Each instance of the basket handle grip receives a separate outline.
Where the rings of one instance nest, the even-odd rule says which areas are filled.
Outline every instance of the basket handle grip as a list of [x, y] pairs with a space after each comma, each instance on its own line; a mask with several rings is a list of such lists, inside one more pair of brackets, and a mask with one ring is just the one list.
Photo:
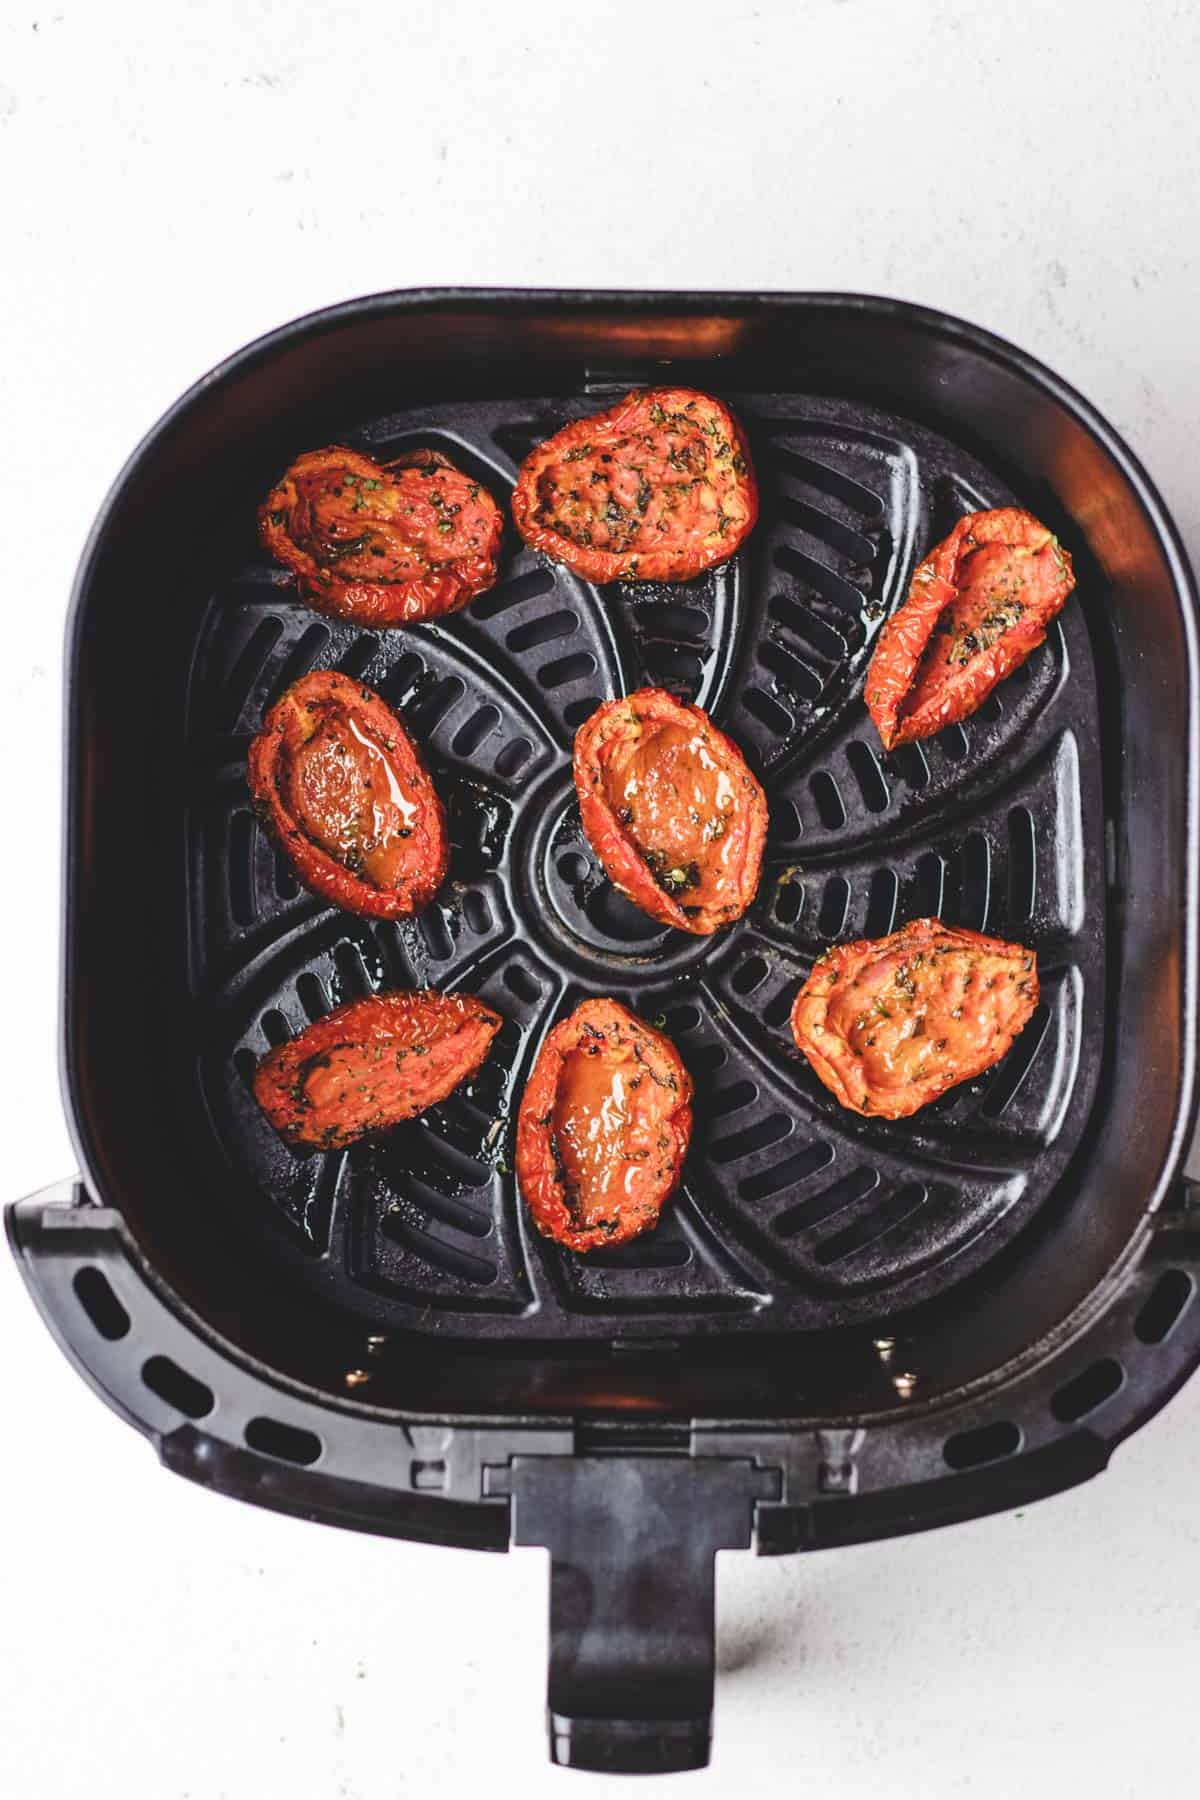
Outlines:
[[490, 1490], [512, 1495], [512, 1543], [548, 1546], [551, 1555], [548, 1709], [551, 1760], [560, 1765], [612, 1773], [663, 1773], [704, 1767], [709, 1760], [715, 1663], [714, 1592], [716, 1550], [751, 1545], [755, 1500], [773, 1497], [777, 1475], [744, 1460], [614, 1454], [579, 1458], [517, 1457]]

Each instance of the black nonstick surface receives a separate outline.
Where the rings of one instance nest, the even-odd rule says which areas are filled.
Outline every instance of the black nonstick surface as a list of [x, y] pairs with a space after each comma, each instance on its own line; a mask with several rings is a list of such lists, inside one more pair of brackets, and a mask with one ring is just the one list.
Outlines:
[[[966, 723], [885, 757], [861, 702], [862, 674], [881, 621], [904, 594], [914, 562], [966, 510], [1011, 503], [1038, 506], [942, 436], [854, 401], [724, 393], [748, 428], [762, 491], [762, 520], [736, 560], [690, 584], [593, 587], [509, 541], [498, 587], [442, 624], [375, 634], [315, 616], [265, 557], [238, 561], [217, 582], [201, 628], [185, 699], [189, 1018], [174, 1037], [183, 1092], [200, 1092], [190, 1142], [228, 1233], [250, 1233], [289, 1277], [372, 1325], [486, 1338], [567, 1339], [822, 1328], [880, 1318], [937, 1294], [1000, 1252], [1053, 1195], [1086, 1133], [1103, 1070], [1106, 879], [1096, 680], [1083, 609], [1104, 602], [1087, 572], [1045, 646]], [[282, 689], [310, 669], [333, 666], [362, 679], [401, 711], [450, 807], [454, 848], [449, 881], [420, 919], [396, 924], [357, 920], [307, 895], [251, 811], [245, 784], [246, 745]], [[772, 827], [759, 897], [745, 919], [711, 940], [686, 937], [651, 922], [609, 886], [581, 833], [569, 770], [573, 731], [600, 701], [650, 681], [699, 702], [740, 745], [767, 785]], [[870, 1123], [840, 1110], [792, 1047], [786, 1015], [819, 949], [926, 915], [1020, 940], [1038, 950], [1043, 1003], [1005, 1061], [908, 1121]], [[573, 1258], [531, 1232], [511, 1175], [516, 1101], [544, 1031], [586, 994], [615, 994], [671, 1033], [696, 1083], [696, 1127], [682, 1191], [655, 1232], [619, 1250]], [[339, 1154], [290, 1151], [259, 1114], [247, 1082], [258, 1057], [337, 1003], [372, 990], [422, 984], [480, 994], [507, 1019], [493, 1057], [473, 1083], [421, 1120]], [[332, 436], [383, 457], [416, 445], [438, 447], [477, 474], [505, 507], [518, 462], [536, 440], [622, 391], [602, 385], [575, 398], [459, 403], [345, 423]], [[246, 544], [256, 493], [227, 534]]]

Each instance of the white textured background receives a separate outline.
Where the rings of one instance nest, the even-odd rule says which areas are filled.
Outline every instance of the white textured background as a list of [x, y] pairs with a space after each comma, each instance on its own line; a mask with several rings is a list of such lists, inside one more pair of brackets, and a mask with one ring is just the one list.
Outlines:
[[[1142, 454], [1199, 553], [1197, 251], [1200, 240], [1200, 10], [1188, 1], [802, 0], [510, 4], [119, 0], [43, 8], [8, 0], [0, 9], [0, 473], [3, 496], [0, 698], [6, 1018], [0, 1034], [0, 1199], [18, 1196], [73, 1166], [57, 1099], [55, 1060], [60, 642], [68, 584], [89, 520], [127, 451], [181, 388], [239, 343], [311, 307], [377, 288], [435, 283], [861, 289], [926, 301], [991, 326], [1043, 357], [1096, 401]], [[68, 1370], [0, 1255], [0, 1364], [5, 1372], [0, 1504], [0, 1793], [12, 1800], [360, 1800], [435, 1791], [561, 1793], [586, 1778], [545, 1769], [541, 1714], [545, 1597], [542, 1553], [489, 1557], [378, 1542], [257, 1513], [171, 1480]], [[1200, 1619], [1200, 1380], [1089, 1488], [1020, 1513], [916, 1539], [784, 1563], [722, 1558], [716, 1765], [670, 1787], [709, 1797], [827, 1791], [844, 1800], [1057, 1797], [1069, 1783], [1102, 1800], [1192, 1793]]]

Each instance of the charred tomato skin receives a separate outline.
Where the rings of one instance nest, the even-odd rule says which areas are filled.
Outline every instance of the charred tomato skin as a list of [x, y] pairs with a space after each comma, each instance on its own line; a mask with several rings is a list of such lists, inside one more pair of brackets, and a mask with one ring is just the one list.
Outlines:
[[[768, 819], [766, 795], [736, 746], [698, 707], [682, 702], [664, 690], [651, 688], [602, 704], [576, 731], [573, 772], [584, 832], [612, 882], [641, 910], [663, 923], [696, 935], [710, 935], [744, 914], [757, 892]], [[631, 784], [628, 773], [641, 758], [647, 765]], [[622, 782], [640, 791], [623, 804]], [[691, 760], [692, 793], [685, 794]], [[692, 803], [703, 799], [709, 813]]]
[[[445, 877], [449, 859], [449, 841], [444, 810], [422, 758], [399, 719], [376, 692], [337, 671], [319, 671], [299, 679], [272, 707], [248, 752], [248, 781], [256, 810], [270, 826], [302, 883], [329, 903], [359, 915], [389, 919], [412, 915], [432, 900]], [[363, 804], [379, 784], [396, 831], [339, 843], [336, 827], [327, 834], [333, 842], [321, 843], [314, 824], [298, 811], [304, 766], [327, 748], [333, 771], [309, 770], [324, 787], [364, 764]], [[331, 810], [353, 798], [342, 781], [341, 790], [325, 797]], [[371, 879], [369, 865], [381, 863], [380, 880]], [[399, 795], [403, 812], [391, 809], [390, 795]], [[372, 804], [372, 821], [379, 824], [380, 809]], [[334, 818], [334, 826], [355, 822]]]
[[732, 556], [757, 522], [758, 494], [749, 449], [738, 421], [721, 401], [692, 389], [670, 387], [635, 391], [609, 409], [572, 422], [533, 449], [522, 464], [512, 501], [517, 529], [528, 544], [593, 583], [632, 579], [643, 581], [685, 581]]
[[295, 574], [307, 604], [323, 613], [373, 627], [402, 626], [455, 611], [494, 584], [503, 529], [503, 516], [488, 491], [437, 451], [411, 451], [385, 464], [339, 445], [299, 455], [269, 494], [258, 512], [261, 541], [270, 554]]
[[[538, 1231], [576, 1253], [620, 1245], [653, 1228], [679, 1181], [690, 1138], [692, 1082], [672, 1042], [613, 999], [587, 999], [547, 1034], [523, 1094], [518, 1118], [516, 1164], [519, 1188]], [[601, 1146], [592, 1156], [579, 1129], [581, 1117], [601, 1122], [592, 1136]], [[587, 1104], [588, 1082], [596, 1092]]]
[[297, 1037], [271, 1050], [255, 1068], [253, 1095], [275, 1129], [290, 1143], [322, 1149], [336, 1149], [413, 1117], [442, 1100], [481, 1066], [502, 1023], [501, 1017], [473, 997], [424, 990], [387, 993], [347, 1003], [312, 1024]]
[[882, 630], [866, 676], [866, 704], [886, 750], [928, 736], [972, 714], [999, 683], [1020, 666], [1039, 644], [1076, 585], [1070, 558], [1050, 530], [1022, 509], [1004, 508], [967, 514], [917, 567], [906, 600]]
[[909, 1116], [953, 1086], [981, 1074], [1005, 1055], [1038, 1006], [1039, 987], [1035, 953], [1027, 948], [927, 918], [911, 922], [889, 936], [834, 947], [820, 958], [795, 999], [790, 1022], [797, 1047], [841, 1105], [864, 1116], [897, 1119]]

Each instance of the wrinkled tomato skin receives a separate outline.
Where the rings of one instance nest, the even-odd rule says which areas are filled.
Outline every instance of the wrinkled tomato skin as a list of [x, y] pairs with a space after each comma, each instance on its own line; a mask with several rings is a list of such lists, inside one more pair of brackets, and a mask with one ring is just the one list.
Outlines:
[[520, 1189], [538, 1231], [576, 1253], [622, 1244], [652, 1228], [679, 1181], [691, 1131], [692, 1083], [672, 1042], [612, 999], [587, 999], [547, 1035], [523, 1095], [518, 1120], [516, 1166]]
[[844, 1107], [861, 1114], [895, 1120], [912, 1114], [954, 1085], [977, 1076], [1004, 1056], [1035, 1010], [1040, 996], [1035, 954], [1026, 948], [926, 918], [912, 922], [886, 937], [833, 947], [818, 961], [792, 1007], [791, 1022], [794, 1040], [826, 1087]]
[[483, 1064], [503, 1020], [474, 997], [426, 991], [399, 991], [349, 1002], [315, 1022], [294, 1039], [270, 1051], [254, 1071], [253, 1095], [275, 1129], [290, 1143], [333, 1150], [414, 1117], [445, 1098]]
[[1076, 585], [1069, 556], [1051, 532], [1025, 511], [1008, 508], [967, 514], [917, 568], [906, 601], [883, 628], [869, 667], [865, 687], [866, 704], [886, 750], [928, 736], [972, 714], [998, 683], [1014, 671], [1045, 638], [1048, 627]]
[[414, 451], [384, 464], [342, 446], [305, 453], [295, 460], [259, 509], [260, 536], [267, 551], [295, 574], [306, 602], [317, 611], [372, 627], [403, 626], [458, 610], [495, 583], [503, 525], [502, 515], [488, 491], [436, 451]]
[[335, 671], [311, 673], [294, 684], [271, 709], [248, 754], [248, 780], [256, 809], [271, 827], [303, 884], [331, 904], [359, 915], [389, 919], [412, 915], [432, 900], [445, 877], [449, 859], [449, 840], [443, 807], [419, 753], [397, 716], [374, 691]]
[[513, 515], [525, 542], [593, 583], [632, 579], [643, 581], [685, 581], [732, 556], [754, 526], [758, 509], [757, 489], [748, 447], [738, 421], [719, 400], [687, 388], [664, 388], [633, 392], [608, 410], [571, 423], [532, 450], [523, 463], [513, 497]]
[[573, 772], [584, 832], [613, 883], [645, 914], [694, 935], [710, 935], [744, 914], [757, 892], [768, 819], [766, 796], [734, 743], [714, 726], [705, 712], [660, 689], [644, 689], [600, 706], [580, 727], [575, 738]]

